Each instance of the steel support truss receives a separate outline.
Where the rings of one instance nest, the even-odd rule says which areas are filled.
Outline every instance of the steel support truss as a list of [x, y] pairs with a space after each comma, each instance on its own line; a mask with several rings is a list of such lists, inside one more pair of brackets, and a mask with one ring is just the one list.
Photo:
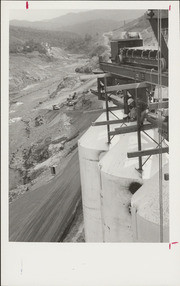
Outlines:
[[[109, 107], [108, 101], [112, 98], [107, 94], [113, 91], [134, 89], [138, 90], [145, 91], [145, 88], [149, 85], [145, 82], [137, 83], [137, 82], [129, 84], [125, 84], [113, 86], [107, 86], [107, 79], [105, 75], [104, 80], [104, 97], [106, 104], [106, 108], [101, 110], [106, 112], [106, 121], [93, 122], [91, 126], [101, 126], [106, 125], [107, 127], [108, 144], [110, 144], [112, 139], [115, 135], [124, 134], [135, 132], [137, 132], [138, 140], [138, 151], [132, 152], [128, 152], [127, 155], [128, 158], [139, 157], [139, 166], [138, 171], [142, 172], [142, 168], [152, 155], [163, 153], [169, 153], [169, 148], [167, 147], [159, 148], [160, 146], [149, 134], [144, 131], [146, 131], [154, 128], [158, 128], [159, 124], [157, 120], [152, 120], [148, 118], [149, 123], [142, 125], [140, 121], [140, 115], [138, 107], [138, 99], [136, 93], [137, 108], [138, 112], [137, 113], [137, 123], [128, 127], [127, 124], [128, 120], [118, 118], [117, 115], [112, 112], [114, 110], [119, 110], [123, 108], [117, 107]], [[141, 150], [141, 131], [145, 133], [149, 138], [157, 144], [156, 148], [147, 150]], [[159, 102], [149, 103], [148, 107], [150, 111], [155, 110], [159, 108]], [[121, 124], [121, 126], [112, 131], [110, 129], [110, 125]], [[168, 108], [168, 101], [161, 102], [161, 108]], [[110, 120], [109, 118], [109, 111], [112, 115], [118, 119]], [[142, 156], [148, 156], [148, 158], [142, 163]], [[164, 131], [168, 132], [166, 124], [163, 126]], [[164, 141], [164, 137], [163, 139], [162, 141]], [[125, 127], [122, 126], [125, 125]]]

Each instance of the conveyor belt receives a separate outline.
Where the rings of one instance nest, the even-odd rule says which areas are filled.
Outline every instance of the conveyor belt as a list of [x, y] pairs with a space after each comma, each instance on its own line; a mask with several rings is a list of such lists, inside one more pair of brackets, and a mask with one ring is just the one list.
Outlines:
[[[136, 67], [125, 65], [121, 65], [103, 62], [100, 62], [100, 70], [101, 68], [104, 72], [108, 72], [112, 74], [112, 75], [119, 76], [127, 78], [132, 79], [139, 81], [147, 81], [145, 82], [155, 85], [159, 84], [158, 83], [158, 72], [154, 70], [140, 67]], [[168, 74], [167, 72], [163, 72], [162, 75], [162, 86], [168, 87]]]

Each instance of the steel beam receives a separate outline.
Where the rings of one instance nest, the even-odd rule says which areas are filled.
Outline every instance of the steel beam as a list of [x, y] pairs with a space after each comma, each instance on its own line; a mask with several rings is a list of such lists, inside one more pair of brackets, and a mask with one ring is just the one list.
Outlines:
[[[138, 127], [137, 125], [134, 125], [130, 126], [117, 128], [113, 131], [110, 131], [109, 134], [112, 135], [124, 134], [129, 133], [136, 132], [138, 131]], [[153, 128], [157, 128], [157, 125], [153, 124], [147, 124], [140, 127], [141, 131], [149, 130]]]
[[128, 158], [140, 157], [145, 156], [153, 155], [163, 153], [168, 153], [169, 151], [169, 147], [165, 147], [161, 148], [158, 148], [146, 150], [132, 152], [128, 152], [127, 155]]
[[[107, 95], [108, 100], [110, 100], [116, 105], [120, 107], [119, 109], [124, 109], [124, 101], [122, 99], [115, 95], [111, 95], [109, 96]], [[105, 95], [106, 94], [101, 94], [101, 99], [99, 99], [104, 101], [106, 100]], [[93, 93], [97, 96], [99, 96], [99, 93], [91, 90], [92, 92]]]
[[92, 93], [97, 96], [99, 96], [99, 92], [94, 90], [90, 89], [91, 93]]
[[109, 97], [108, 95], [108, 100], [111, 100], [114, 104], [118, 106], [122, 106], [123, 109], [124, 107], [124, 100], [123, 99], [118, 97], [119, 96], [114, 95], [110, 95]]
[[[139, 98], [145, 95], [146, 95], [146, 88], [142, 88], [144, 89], [139, 89], [137, 90], [136, 88], [135, 93], [135, 98], [137, 109], [137, 124], [138, 128], [137, 132], [138, 146], [138, 151], [141, 151], [142, 144], [141, 143], [141, 115], [139, 103]], [[139, 157], [139, 171], [142, 171], [142, 157]]]
[[[120, 106], [115, 107], [117, 106], [111, 106], [113, 107], [108, 107], [108, 111], [122, 110], [125, 108]], [[106, 109], [105, 108], [105, 110], [106, 110]]]
[[159, 121], [159, 119], [158, 118], [154, 118], [150, 116], [147, 116], [147, 121], [151, 123], [151, 124], [155, 124], [160, 127], [162, 127], [159, 129], [161, 129], [168, 133], [168, 123], [167, 122]]
[[[150, 111], [153, 110], [155, 110], [159, 108], [159, 105], [161, 105], [161, 108], [168, 108], [169, 106], [169, 101], [163, 101], [159, 104], [158, 102], [150, 103], [149, 103], [148, 107]], [[123, 104], [121, 100], [118, 96], [112, 95], [110, 96], [109, 97], [109, 98], [114, 104], [122, 106], [120, 105], [124, 105]], [[98, 92], [93, 90], [90, 91], [97, 96], [98, 96]], [[143, 84], [142, 82], [142, 86], [140, 85], [140, 87], [144, 87], [143, 86], [144, 82]], [[105, 99], [106, 98], [102, 99], [105, 100]], [[137, 85], [137, 83], [135, 84]], [[139, 84], [141, 83], [138, 83]]]
[[[91, 113], [98, 112], [102, 112], [106, 111], [106, 107], [105, 109], [103, 108], [101, 109], [97, 109], [84, 111], [83, 113]], [[110, 111], [120, 110], [124, 109], [118, 106], [114, 106], [112, 107], [108, 107], [109, 112]]]
[[[106, 118], [108, 122], [109, 120], [109, 111], [108, 106], [109, 108], [108, 103], [108, 97], [106, 89], [107, 87], [107, 79], [105, 76], [104, 81], [104, 86], [105, 96], [106, 110]], [[108, 143], [109, 145], [111, 140], [110, 136], [109, 131], [110, 133], [110, 126], [111, 125], [107, 124], [107, 131], [108, 139]]]
[[[105, 72], [109, 72], [113, 75], [115, 76], [119, 76], [140, 81], [146, 82], [150, 84], [157, 85], [158, 83], [158, 73], [157, 71], [143, 68], [130, 66], [126, 65], [120, 65], [109, 63], [104, 62], [100, 62], [100, 68]], [[162, 86], [168, 87], [168, 73], [164, 73], [166, 72], [162, 73]]]
[[123, 119], [116, 119], [116, 120], [102, 121], [92, 122], [92, 126], [98, 126], [107, 125], [110, 124], [108, 125], [113, 124], [126, 123], [128, 122]]
[[139, 88], [144, 88], [148, 86], [149, 85], [145, 82], [139, 82], [141, 83], [136, 83], [126, 84], [111, 86], [107, 86], [106, 90], [107, 92], [111, 92], [123, 90], [127, 90]]

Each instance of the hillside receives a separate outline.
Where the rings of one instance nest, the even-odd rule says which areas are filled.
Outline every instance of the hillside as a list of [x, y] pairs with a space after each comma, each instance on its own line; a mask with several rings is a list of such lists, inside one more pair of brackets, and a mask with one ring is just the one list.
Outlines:
[[[10, 54], [11, 52], [10, 61], [10, 92], [26, 86], [32, 83], [36, 83], [47, 77], [49, 78], [51, 74], [49, 71], [42, 67], [55, 60], [66, 61], [68, 57], [68, 53], [78, 54], [82, 54], [86, 57], [92, 58], [92, 60], [88, 60], [85, 62], [78, 63], [75, 71], [79, 73], [89, 72], [98, 67], [98, 56], [103, 55], [108, 61], [109, 53], [109, 40], [121, 38], [121, 33], [124, 31], [136, 31], [141, 33], [145, 45], [156, 45], [156, 40], [146, 15], [144, 15], [136, 19], [127, 23], [122, 28], [112, 26], [110, 30], [113, 32], [103, 33], [104, 30], [108, 30], [113, 21], [106, 21], [106, 25], [103, 25], [104, 20], [97, 20], [99, 29], [103, 26], [103, 28], [99, 34], [94, 27], [94, 20], [85, 23], [86, 25], [77, 24], [73, 26], [74, 32], [57, 31], [41, 30], [29, 28], [10, 26]], [[83, 31], [82, 36], [75, 32], [78, 30], [78, 26]], [[90, 33], [85, 33], [87, 26]], [[95, 35], [91, 36], [94, 31]], [[13, 54], [17, 56], [12, 57]], [[54, 19], [56, 22], [58, 19]], [[70, 61], [72, 61], [72, 56]]]
[[155, 46], [157, 45], [157, 43], [156, 39], [149, 22], [147, 18], [146, 14], [128, 23], [122, 28], [121, 28], [114, 31], [113, 32], [112, 40], [116, 39], [121, 38], [121, 34], [123, 31], [132, 32], [140, 32], [143, 39], [144, 45], [148, 45]]
[[96, 20], [92, 20], [81, 23], [78, 23], [74, 25], [69, 26], [71, 25], [65, 27], [67, 31], [70, 31], [78, 34], [83, 36], [88, 33], [89, 34], [92, 36], [96, 35], [97, 34], [101, 34], [105, 32], [107, 32], [119, 27], [122, 27], [124, 22], [122, 21], [118, 21], [110, 19], [94, 19]]
[[74, 13], [69, 13], [65, 15], [51, 20], [51, 23], [55, 23], [65, 25], [63, 26], [73, 25], [81, 23], [88, 21], [92, 21], [98, 19], [113, 20], [118, 22], [121, 21], [133, 19], [140, 17], [144, 12], [144, 10], [128, 10], [110, 9], [106, 10], [104, 9], [100, 9], [98, 10], [89, 10], [84, 12]]
[[[115, 27], [119, 27], [123, 25], [124, 21], [129, 21], [136, 18], [140, 16], [144, 13], [144, 10], [129, 10], [88, 10], [90, 11], [75, 13], [70, 13], [53, 19], [41, 21], [33, 21], [35, 22], [20, 20], [14, 20], [10, 21], [10, 25], [14, 26], [23, 27], [27, 27], [35, 29], [44, 30], [67, 31], [72, 32], [76, 31], [80, 35], [84, 35], [84, 33], [94, 33], [94, 31], [97, 33], [108, 31]], [[104, 30], [103, 28], [104, 25]]]
[[79, 36], [83, 36], [86, 34], [94, 35], [97, 33], [102, 33], [123, 26], [124, 22], [125, 21], [118, 21], [110, 19], [95, 19], [93, 20], [89, 20], [84, 22], [80, 22], [76, 24], [72, 24], [72, 25], [68, 24], [67, 26], [64, 25], [62, 26], [58, 24], [54, 24], [50, 22], [45, 22], [42, 27], [42, 23], [37, 22], [33, 22], [33, 23], [29, 22], [24, 25], [24, 23], [20, 21], [11, 21], [10, 23], [11, 27], [15, 27], [27, 29], [46, 31], [46, 33], [50, 32], [61, 34], [61, 32], [64, 38], [64, 34], [70, 35], [71, 33], [75, 33]]
[[41, 30], [29, 28], [20, 27], [16, 27], [10, 26], [9, 33], [9, 38], [10, 52], [12, 51], [11, 49], [14, 45], [19, 44], [20, 46], [24, 44], [27, 40], [28, 41], [34, 40], [32, 41], [40, 43], [42, 42], [46, 42], [50, 44], [50, 46], [65, 48], [66, 48], [73, 43], [74, 45], [82, 41], [82, 37], [81, 37], [77, 34], [69, 32], [50, 31], [46, 30]]
[[46, 54], [44, 47], [39, 47], [43, 43], [47, 43], [49, 47], [57, 47], [72, 53], [93, 54], [93, 49], [102, 44], [102, 35], [107, 32], [122, 29], [125, 23], [135, 23], [130, 20], [144, 13], [144, 10], [94, 10], [90, 11], [75, 13], [71, 13], [49, 20], [29, 22], [31, 21], [14, 20], [10, 21], [10, 39], [9, 44], [11, 53], [23, 52], [32, 51], [30, 52], [37, 51]]

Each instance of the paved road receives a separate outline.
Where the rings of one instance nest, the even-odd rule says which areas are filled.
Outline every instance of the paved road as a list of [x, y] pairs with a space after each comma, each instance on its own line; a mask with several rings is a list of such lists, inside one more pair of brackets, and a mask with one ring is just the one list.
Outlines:
[[80, 179], [78, 153], [76, 151], [61, 174], [56, 177], [52, 182], [34, 191], [25, 194], [19, 199], [11, 204], [10, 205], [10, 219], [9, 223], [10, 237], [10, 241], [37, 242], [54, 242], [59, 241], [67, 225], [68, 221], [72, 217], [72, 213], [75, 209], [77, 203], [80, 198]]

